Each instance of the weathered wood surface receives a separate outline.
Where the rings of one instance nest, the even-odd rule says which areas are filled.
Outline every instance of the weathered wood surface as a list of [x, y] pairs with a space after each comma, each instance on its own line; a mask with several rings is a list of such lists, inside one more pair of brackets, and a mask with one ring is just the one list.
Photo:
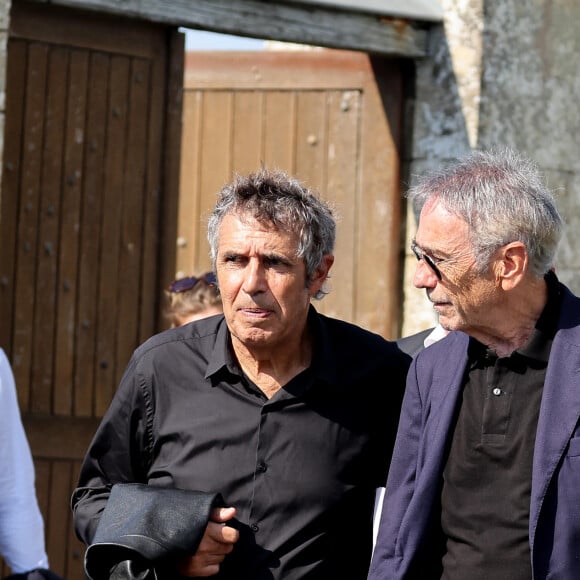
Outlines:
[[43, 0], [36, 1], [114, 14], [177, 26], [181, 26], [237, 35], [366, 52], [415, 58], [425, 56], [427, 44], [427, 31], [419, 24], [406, 19], [394, 18], [361, 12], [341, 10], [327, 6], [317, 6], [298, 4], [291, 5], [263, 0]]
[[109, 404], [134, 347], [158, 330], [158, 302], [167, 277], [163, 271], [172, 271], [175, 242], [183, 60], [183, 34], [149, 22], [130, 22], [109, 16], [18, 2], [13, 6], [8, 47], [5, 142], [0, 210], [0, 343], [12, 362], [24, 422], [36, 465], [36, 487], [44, 519], [51, 568], [69, 580], [83, 580], [82, 556], [85, 550], [74, 536], [69, 501], [82, 459], [98, 423]]
[[400, 125], [402, 113], [402, 75], [397, 62], [383, 70], [385, 87], [381, 88], [370, 58], [361, 52], [321, 51], [230, 53], [189, 52], [186, 56], [177, 271], [182, 276], [203, 271], [210, 266], [204, 219], [215, 203], [215, 194], [234, 174], [257, 170], [261, 164], [284, 169], [318, 191], [336, 207], [339, 218], [335, 263], [331, 272], [330, 294], [315, 306], [322, 312], [360, 324], [387, 337], [395, 337], [399, 316], [399, 261], [401, 216], [399, 182]]

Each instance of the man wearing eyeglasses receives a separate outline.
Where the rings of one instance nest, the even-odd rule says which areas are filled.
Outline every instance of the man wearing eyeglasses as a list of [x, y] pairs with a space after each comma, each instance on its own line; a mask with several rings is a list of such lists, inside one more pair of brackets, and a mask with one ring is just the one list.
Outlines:
[[[168, 536], [182, 536], [181, 520], [201, 520], [201, 510], [182, 518], [190, 507], [181, 494], [167, 511], [153, 501], [152, 530], [143, 530], [145, 518], [134, 517], [135, 526], [130, 530], [131, 518], [122, 516], [139, 500], [150, 502], [153, 489], [175, 489], [221, 495], [221, 503], [211, 511], [198, 543], [189, 540], [154, 563], [156, 578], [207, 577], [231, 580], [327, 580], [344, 577], [353, 580], [366, 579], [372, 546], [372, 520], [375, 491], [386, 480], [409, 360], [393, 343], [358, 327], [319, 314], [310, 301], [325, 295], [325, 283], [334, 260], [335, 221], [329, 206], [296, 181], [282, 173], [263, 170], [224, 186], [208, 224], [208, 237], [224, 313], [169, 330], [152, 338], [135, 351], [121, 384], [87, 454], [73, 500], [76, 531], [87, 544], [87, 572], [94, 578], [132, 578], [143, 562], [132, 557], [130, 566], [107, 559], [128, 553], [119, 549], [98, 561], [90, 557], [120, 543], [140, 548], [146, 560]], [[112, 522], [125, 532], [115, 545], [99, 523]], [[128, 500], [116, 506], [117, 490], [129, 493]], [[175, 513], [167, 530], [163, 523], [172, 509]], [[146, 489], [123, 486], [132, 483], [144, 484]], [[119, 576], [119, 569], [133, 573]]]
[[413, 284], [425, 290], [442, 324], [451, 334], [418, 354], [411, 365], [369, 578], [373, 580], [539, 580], [580, 578], [580, 378], [580, 300], [556, 279], [553, 263], [564, 225], [552, 197], [532, 163], [508, 149], [474, 153], [444, 171], [426, 177], [408, 193], [421, 217], [412, 247], [418, 261]]

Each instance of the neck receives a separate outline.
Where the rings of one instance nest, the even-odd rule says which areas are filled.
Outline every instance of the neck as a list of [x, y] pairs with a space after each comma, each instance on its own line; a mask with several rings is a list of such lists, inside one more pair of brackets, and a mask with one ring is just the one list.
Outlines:
[[312, 348], [310, 334], [306, 331], [296, 340], [290, 342], [286, 341], [278, 348], [257, 348], [246, 345], [234, 339], [232, 341], [233, 350], [244, 373], [270, 398], [282, 387], [301, 372], [310, 366], [312, 355]]
[[496, 315], [490, 318], [485, 329], [470, 334], [479, 341], [496, 352], [499, 357], [509, 356], [513, 352], [524, 345], [530, 338], [537, 322], [547, 302], [548, 296], [546, 282], [542, 279], [534, 279], [526, 282], [509, 294], [509, 299], [506, 303], [504, 308], [498, 309]]

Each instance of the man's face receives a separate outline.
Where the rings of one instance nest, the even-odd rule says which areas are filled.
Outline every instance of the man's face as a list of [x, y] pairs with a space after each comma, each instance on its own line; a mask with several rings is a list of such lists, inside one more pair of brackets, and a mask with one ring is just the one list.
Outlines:
[[307, 286], [305, 264], [303, 258], [297, 258], [298, 236], [295, 231], [278, 231], [249, 217], [242, 220], [235, 214], [227, 214], [220, 225], [216, 268], [218, 281], [223, 304], [224, 314], [234, 341], [238, 341], [250, 350], [283, 348], [286, 339], [300, 337], [305, 328], [310, 299], [321, 287], [332, 262], [331, 256], [327, 268]]
[[478, 272], [468, 236], [468, 225], [463, 219], [449, 212], [435, 199], [427, 203], [422, 210], [415, 241], [419, 249], [431, 259], [440, 272], [440, 280], [424, 258], [418, 262], [413, 283], [418, 288], [424, 288], [438, 315], [440, 324], [448, 330], [460, 330], [469, 333], [485, 328], [489, 321], [489, 310], [495, 307], [500, 299], [500, 292], [490, 269], [483, 274]]

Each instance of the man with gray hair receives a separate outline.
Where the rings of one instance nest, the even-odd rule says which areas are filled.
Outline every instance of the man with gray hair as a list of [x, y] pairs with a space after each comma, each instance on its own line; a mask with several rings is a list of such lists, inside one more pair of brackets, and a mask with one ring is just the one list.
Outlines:
[[443, 171], [426, 177], [408, 193], [421, 217], [412, 247], [418, 261], [413, 284], [425, 289], [443, 327], [450, 331], [447, 337], [418, 354], [411, 366], [369, 579], [374, 580], [528, 580], [580, 578], [579, 538], [580, 530], [580, 300], [559, 282], [554, 271], [554, 258], [564, 228], [553, 197], [543, 183], [533, 163], [513, 151], [506, 149], [492, 152], [475, 152]]
[[[393, 343], [354, 325], [318, 314], [310, 300], [321, 297], [334, 258], [335, 220], [329, 206], [294, 179], [280, 172], [264, 170], [235, 180], [223, 188], [208, 224], [208, 237], [224, 313], [169, 330], [152, 338], [136, 350], [110, 407], [88, 451], [72, 502], [77, 533], [88, 545], [86, 569], [91, 578], [140, 578], [213, 577], [231, 580], [326, 580], [339, 577], [362, 580], [367, 574], [372, 546], [372, 519], [375, 491], [386, 480], [409, 360]], [[210, 511], [198, 543], [191, 540], [187, 527], [203, 517], [191, 505], [206, 501], [197, 493], [189, 503], [183, 494], [166, 494], [172, 489], [220, 495], [221, 502]], [[110, 559], [128, 554], [127, 548], [138, 549], [155, 568], [154, 573], [136, 575], [142, 560], [130, 558], [131, 566]], [[154, 562], [157, 545], [176, 535], [183, 538], [179, 550], [168, 549]], [[137, 514], [126, 515], [136, 504]]]

